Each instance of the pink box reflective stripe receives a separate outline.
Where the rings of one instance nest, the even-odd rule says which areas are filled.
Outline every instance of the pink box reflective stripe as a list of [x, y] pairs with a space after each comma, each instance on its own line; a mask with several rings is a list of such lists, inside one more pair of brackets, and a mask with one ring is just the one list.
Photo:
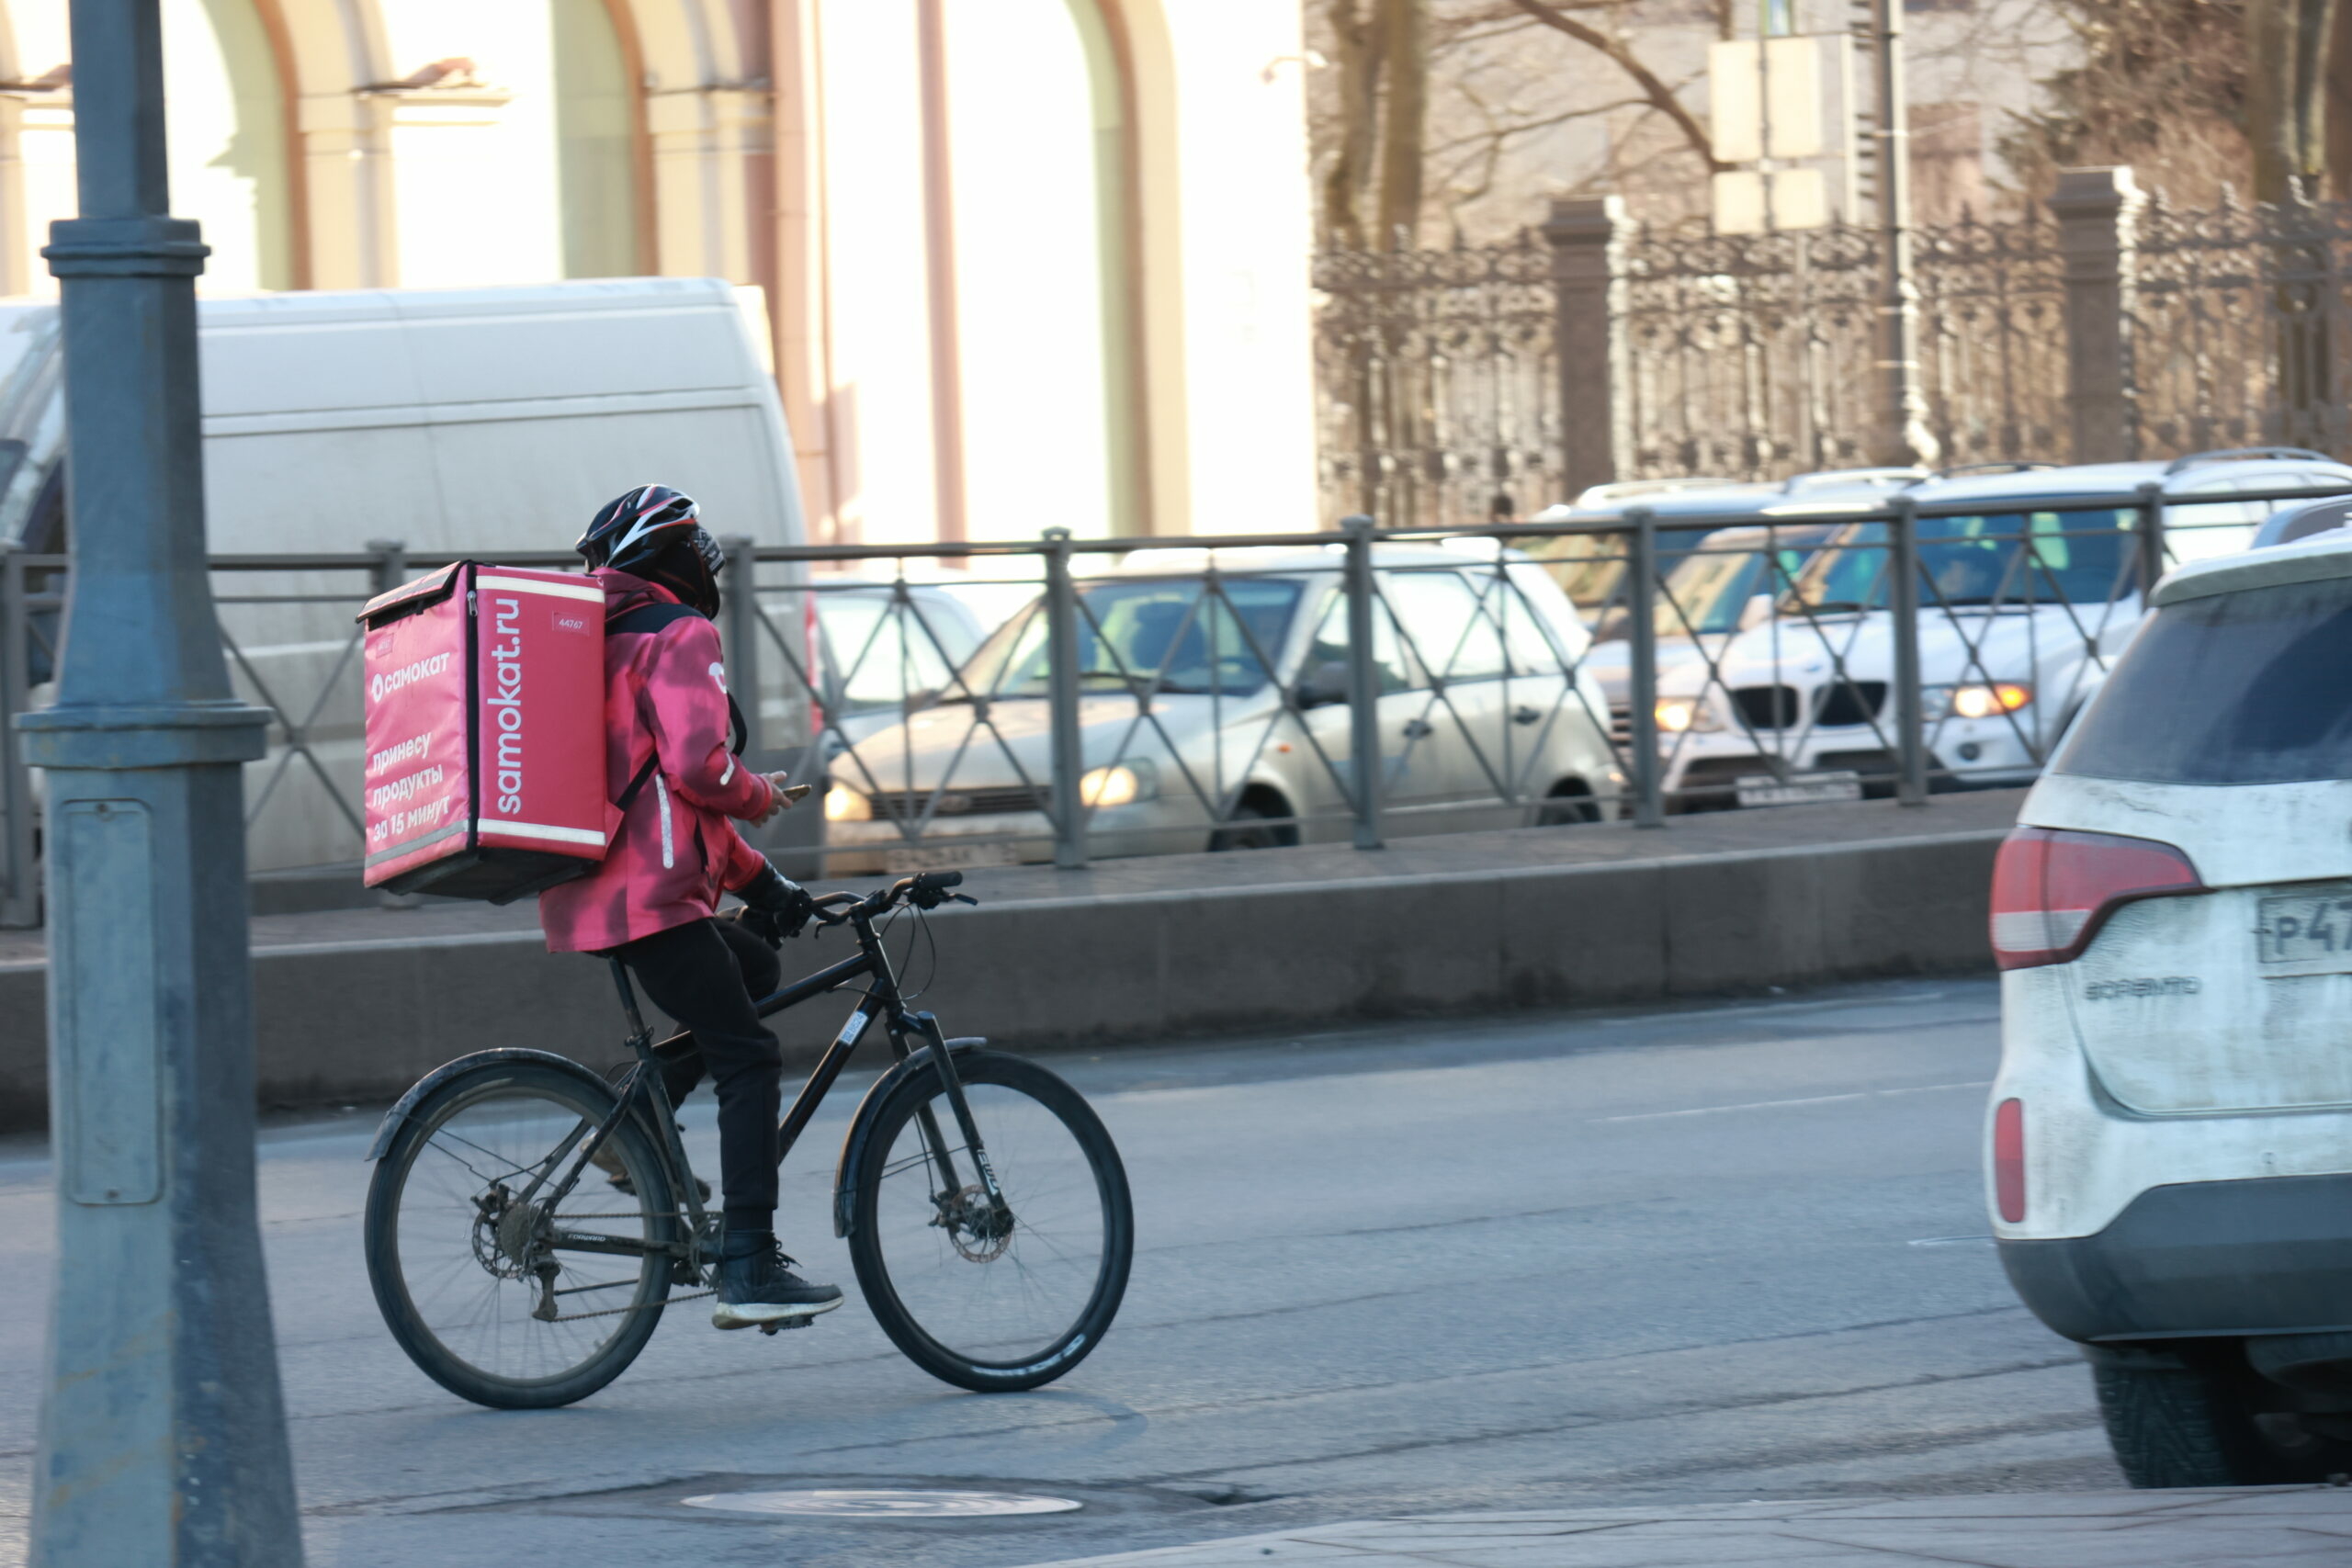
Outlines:
[[582, 872], [604, 857], [608, 829], [604, 737], [604, 597], [598, 585], [574, 574], [460, 563], [379, 597], [364, 613], [366, 884], [504, 901]]

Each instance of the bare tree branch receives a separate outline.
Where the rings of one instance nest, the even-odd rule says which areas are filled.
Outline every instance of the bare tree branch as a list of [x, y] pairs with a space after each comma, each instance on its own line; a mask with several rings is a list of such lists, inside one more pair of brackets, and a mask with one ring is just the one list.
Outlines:
[[1600, 52], [1627, 73], [1640, 88], [1649, 104], [1670, 120], [1712, 173], [1729, 167], [1715, 157], [1710, 136], [1665, 83], [1622, 41], [1567, 14], [1566, 10], [1544, 0], [1510, 0], [1513, 6], [1532, 18]]

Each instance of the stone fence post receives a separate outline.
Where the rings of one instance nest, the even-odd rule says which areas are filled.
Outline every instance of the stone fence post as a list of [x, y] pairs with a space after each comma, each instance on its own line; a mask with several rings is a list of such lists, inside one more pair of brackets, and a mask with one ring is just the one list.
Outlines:
[[2067, 393], [2072, 446], [2069, 460], [2078, 463], [2126, 460], [2137, 456], [2137, 423], [2134, 417], [2131, 318], [2135, 273], [2135, 231], [2143, 197], [2128, 166], [2063, 170], [2048, 205], [2056, 220], [2063, 269], [2067, 341]]
[[1625, 312], [1627, 303], [1623, 251], [1631, 231], [1622, 197], [1555, 200], [1542, 231], [1552, 248], [1563, 482], [1561, 501], [1571, 501], [1585, 487], [1619, 479], [1634, 467], [1633, 414]]

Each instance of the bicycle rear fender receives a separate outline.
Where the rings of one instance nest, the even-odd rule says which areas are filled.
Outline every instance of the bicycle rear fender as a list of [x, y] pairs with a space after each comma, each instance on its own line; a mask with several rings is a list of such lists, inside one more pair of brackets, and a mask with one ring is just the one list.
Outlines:
[[397, 1134], [424, 1100], [455, 1077], [480, 1067], [503, 1063], [527, 1063], [563, 1070], [610, 1096], [613, 1086], [599, 1075], [574, 1060], [553, 1053], [526, 1048], [495, 1048], [463, 1055], [433, 1070], [408, 1089], [385, 1116], [364, 1160], [373, 1162], [387, 1155]]
[[[846, 1135], [837, 1168], [833, 1208], [836, 1236], [845, 1238], [850, 1234], [854, 1198], [850, 1186], [851, 1174], [869, 1138], [880, 1107], [891, 1090], [915, 1071], [928, 1070], [934, 1048], [926, 1043], [878, 1077], [864, 1096]], [[958, 1037], [944, 1042], [952, 1055], [961, 1055], [984, 1048], [989, 1043], [985, 1037]]]

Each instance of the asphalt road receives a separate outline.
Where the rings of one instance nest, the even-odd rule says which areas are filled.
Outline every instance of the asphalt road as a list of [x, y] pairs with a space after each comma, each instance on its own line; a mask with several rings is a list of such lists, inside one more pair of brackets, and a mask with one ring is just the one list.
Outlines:
[[[379, 1324], [359, 1256], [369, 1113], [268, 1129], [260, 1170], [274, 1295], [312, 1565], [1024, 1563], [1408, 1509], [2118, 1486], [2078, 1358], [2014, 1304], [1986, 1237], [1974, 1144], [1997, 1043], [1992, 984], [1904, 984], [1677, 1011], [1385, 1029], [1057, 1060], [1099, 1106], [1125, 1152], [1137, 1201], [1140, 1249], [1123, 1316], [1098, 1353], [1061, 1385], [1026, 1395], [979, 1397], [939, 1385], [898, 1357], [864, 1313], [823, 1211], [831, 1155], [854, 1099], [839, 1094], [786, 1182], [785, 1241], [853, 1299], [810, 1330], [769, 1338], [712, 1332], [696, 1303], [673, 1310], [637, 1367], [604, 1393], [565, 1412], [488, 1413], [459, 1403], [410, 1368]], [[0, 1563], [21, 1561], [51, 1239], [47, 1165], [38, 1145], [0, 1144]], [[686, 1495], [744, 1488], [915, 1483], [1036, 1490], [1086, 1504], [1062, 1516], [957, 1522], [763, 1521], [684, 1507]], [[709, 1142], [707, 1104], [688, 1122]]]

